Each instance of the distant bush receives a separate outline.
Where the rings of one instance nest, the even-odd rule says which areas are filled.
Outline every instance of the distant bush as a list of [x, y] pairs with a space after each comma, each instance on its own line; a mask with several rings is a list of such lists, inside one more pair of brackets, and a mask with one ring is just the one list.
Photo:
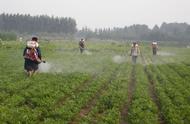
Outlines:
[[16, 40], [17, 38], [16, 34], [12, 32], [0, 32], [0, 39], [4, 41], [7, 41]]

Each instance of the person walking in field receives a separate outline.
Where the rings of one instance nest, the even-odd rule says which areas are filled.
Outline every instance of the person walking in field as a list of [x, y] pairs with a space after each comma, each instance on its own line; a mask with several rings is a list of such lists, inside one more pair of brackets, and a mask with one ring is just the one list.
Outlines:
[[152, 49], [153, 55], [157, 55], [158, 45], [156, 41], [153, 41], [152, 44]]
[[30, 41], [28, 41], [23, 53], [23, 56], [25, 60], [24, 64], [24, 68], [26, 72], [29, 77], [33, 75], [38, 69], [38, 65], [42, 62], [46, 62], [44, 61], [42, 61], [41, 51], [39, 47], [38, 40], [38, 38], [36, 37], [32, 37], [32, 40]]
[[140, 55], [140, 50], [138, 45], [137, 42], [133, 42], [131, 49], [131, 50], [130, 56], [132, 56], [132, 63], [135, 64], [136, 64], [138, 55]]
[[85, 40], [82, 38], [79, 42], [79, 47], [81, 55], [84, 51], [85, 49]]

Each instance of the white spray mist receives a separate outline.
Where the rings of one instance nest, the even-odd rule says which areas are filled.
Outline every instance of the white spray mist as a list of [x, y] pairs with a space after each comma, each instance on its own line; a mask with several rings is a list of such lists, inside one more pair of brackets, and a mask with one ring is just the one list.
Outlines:
[[39, 72], [46, 73], [50, 72], [51, 68], [52, 65], [50, 63], [46, 62], [47, 63], [43, 63], [39, 64]]
[[161, 51], [160, 52], [159, 50], [158, 55], [163, 56], [174, 56], [176, 54], [173, 53]]
[[115, 63], [120, 64], [126, 62], [126, 57], [119, 55], [117, 55], [112, 58]]
[[88, 55], [92, 55], [92, 53], [90, 51], [86, 50], [85, 49], [84, 54]]

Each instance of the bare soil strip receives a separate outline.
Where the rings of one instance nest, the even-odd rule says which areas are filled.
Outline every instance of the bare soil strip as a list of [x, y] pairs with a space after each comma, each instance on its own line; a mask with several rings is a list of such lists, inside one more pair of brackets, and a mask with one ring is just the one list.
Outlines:
[[[80, 85], [72, 90], [72, 92], [76, 94], [77, 93], [82, 91], [83, 89], [87, 87], [89, 83], [93, 81], [98, 75], [96, 74], [94, 74], [91, 78], [86, 80]], [[64, 106], [64, 102], [71, 97], [71, 94], [67, 94], [63, 97], [62, 97], [59, 99], [58, 100], [53, 106], [53, 108], [58, 108], [62, 106], [63, 104]], [[42, 114], [44, 113], [40, 114], [39, 118], [38, 116], [39, 122], [43, 122], [44, 120], [44, 118], [47, 118]]]
[[164, 117], [161, 112], [161, 106], [158, 98], [156, 92], [154, 79], [153, 81], [151, 74], [149, 73], [147, 68], [146, 65], [145, 57], [141, 54], [141, 58], [144, 65], [144, 72], [146, 73], [149, 83], [149, 87], [148, 85], [149, 90], [149, 94], [152, 100], [155, 104], [157, 108], [158, 112], [158, 114], [157, 112], [159, 124], [165, 124]]
[[128, 116], [128, 112], [131, 104], [132, 103], [132, 99], [136, 85], [136, 79], [135, 72], [136, 74], [135, 69], [135, 65], [133, 65], [132, 69], [129, 83], [128, 87], [128, 91], [127, 95], [128, 95], [127, 99], [127, 103], [122, 107], [121, 114], [120, 124], [128, 124], [128, 119], [127, 121]]
[[164, 117], [161, 112], [161, 106], [158, 98], [156, 92], [154, 79], [153, 81], [152, 78], [150, 74], [148, 72], [146, 66], [145, 69], [144, 69], [147, 75], [149, 82], [149, 91], [150, 97], [151, 97], [153, 102], [156, 104], [158, 112], [158, 118], [159, 124], [165, 124], [165, 120]]
[[[89, 86], [87, 85], [91, 83], [89, 82], [91, 82], [97, 78], [98, 76], [98, 74], [96, 73], [94, 74], [93, 74], [91, 78], [86, 80], [80, 85], [74, 89], [72, 91], [73, 94], [75, 94], [82, 91], [87, 87]], [[54, 106], [56, 107], [60, 107], [60, 106], [64, 105], [64, 103], [67, 99], [71, 97], [71, 95], [69, 94], [67, 94], [63, 97], [62, 97], [59, 99], [58, 100], [55, 104]], [[103, 68], [102, 71], [103, 72], [107, 69], [105, 68]]]
[[80, 119], [81, 118], [87, 115], [88, 115], [88, 114], [91, 110], [97, 103], [97, 100], [100, 98], [104, 91], [106, 91], [108, 89], [109, 85], [112, 81], [113, 80], [116, 78], [115, 76], [118, 71], [120, 67], [119, 65], [113, 72], [110, 77], [108, 81], [104, 83], [101, 87], [93, 96], [88, 102], [80, 111], [74, 118], [73, 116], [73, 118], [69, 124], [77, 124]]

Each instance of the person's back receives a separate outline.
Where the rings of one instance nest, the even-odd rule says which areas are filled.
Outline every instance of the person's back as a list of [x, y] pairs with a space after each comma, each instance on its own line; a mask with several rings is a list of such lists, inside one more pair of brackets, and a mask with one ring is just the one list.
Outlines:
[[139, 47], [137, 43], [135, 42], [134, 42], [131, 48], [131, 53], [130, 54], [132, 57], [132, 62], [135, 63], [136, 63], [137, 58], [140, 53]]
[[153, 55], [156, 55], [157, 53], [158, 46], [157, 42], [153, 41], [155, 42], [152, 42], [152, 49]]
[[138, 44], [134, 43], [131, 48], [131, 56], [138, 56], [140, 52]]
[[83, 48], [84, 48], [85, 44], [84, 46], [84, 41], [82, 40], [79, 41], [79, 46]]
[[41, 57], [41, 52], [39, 47], [39, 43], [38, 45], [37, 40], [38, 40], [37, 37], [33, 37], [31, 41], [28, 41], [23, 53], [23, 56], [25, 60], [24, 67], [24, 68], [26, 71], [28, 75], [29, 76], [30, 76], [38, 70], [38, 64], [42, 62]]
[[26, 49], [24, 53], [24, 58], [27, 59], [28, 59], [37, 63], [41, 61], [40, 60], [38, 53], [39, 49], [35, 48], [30, 48], [26, 47]]
[[134, 56], [138, 56], [138, 47], [132, 47], [131, 50], [131, 55]]
[[29, 41], [28, 40], [27, 45], [24, 51], [23, 55], [25, 59], [28, 59], [32, 61], [39, 62], [40, 62], [41, 58], [41, 52], [39, 47], [39, 43], [38, 45], [37, 41], [31, 40], [33, 41]]
[[85, 48], [84, 38], [83, 40], [82, 38], [79, 42], [80, 53], [81, 52], [82, 54]]

